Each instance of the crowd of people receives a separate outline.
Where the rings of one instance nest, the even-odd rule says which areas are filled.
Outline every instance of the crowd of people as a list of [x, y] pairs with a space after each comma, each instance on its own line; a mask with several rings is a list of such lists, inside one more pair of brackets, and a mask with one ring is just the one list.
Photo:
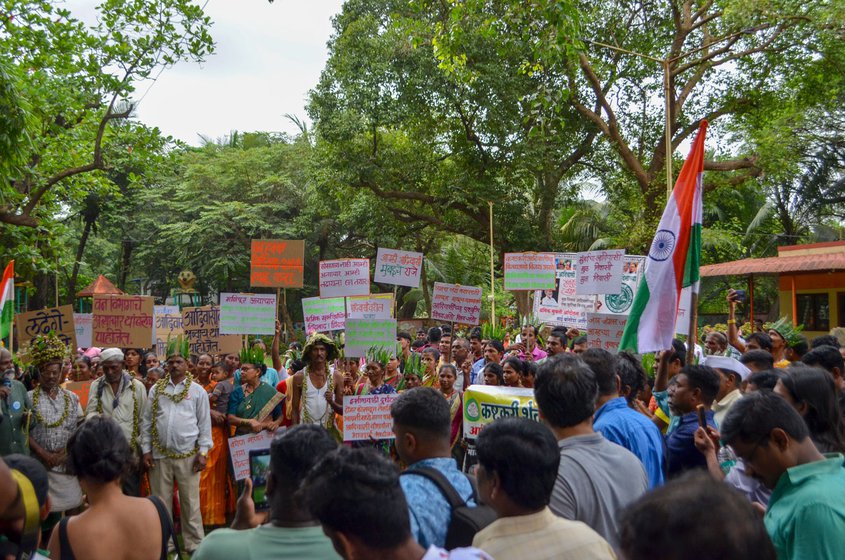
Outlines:
[[[168, 344], [165, 360], [138, 349], [82, 349], [69, 362], [67, 349], [56, 336], [38, 337], [14, 363], [9, 351], [0, 349], [0, 414], [0, 527], [4, 536], [0, 556], [13, 555], [32, 535], [30, 518], [36, 510], [41, 547], [49, 558], [163, 558], [181, 548], [198, 560], [238, 558], [374, 558], [703, 559], [707, 558], [834, 559], [845, 549], [845, 377], [845, 351], [834, 336], [807, 341], [785, 319], [741, 336], [731, 308], [727, 332], [710, 332], [691, 354], [681, 339], [651, 358], [590, 347], [588, 338], [573, 329], [526, 326], [511, 340], [484, 338], [479, 327], [458, 334], [446, 325], [397, 336], [397, 350], [373, 349], [366, 358], [347, 358], [334, 339], [318, 333], [280, 353], [279, 332], [272, 341], [268, 367], [262, 340], [239, 353], [195, 356], [181, 337]], [[533, 396], [541, 421], [506, 416], [490, 423], [470, 443], [463, 437], [463, 393], [474, 384], [524, 389]], [[392, 394], [393, 439], [342, 444], [344, 396]], [[259, 432], [273, 433], [266, 485], [269, 510], [256, 509], [250, 479], [235, 483], [228, 454], [228, 438]], [[85, 408], [64, 382], [93, 379]]]

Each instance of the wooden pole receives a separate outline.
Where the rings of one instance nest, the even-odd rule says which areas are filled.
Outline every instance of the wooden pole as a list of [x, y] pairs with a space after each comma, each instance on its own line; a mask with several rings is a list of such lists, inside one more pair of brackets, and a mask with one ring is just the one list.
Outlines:
[[686, 364], [691, 366], [694, 362], [694, 352], [697, 339], [697, 311], [699, 295], [697, 290], [698, 286], [696, 285], [691, 292], [690, 305], [690, 313], [688, 334]]
[[794, 273], [791, 277], [791, 287], [792, 309], [792, 321], [794, 327], [797, 323], [797, 303], [796, 286], [795, 277]]
[[491, 303], [491, 324], [495, 326], [495, 284], [494, 261], [494, 248], [493, 225], [493, 202], [488, 200], [489, 210], [489, 219], [490, 241], [490, 271], [491, 279], [490, 277], [491, 289], [490, 297]]
[[751, 325], [751, 331], [754, 332], [755, 330], [754, 303], [754, 278], [752, 273], [748, 278], [747, 286], [748, 290], [749, 314], [749, 321]]

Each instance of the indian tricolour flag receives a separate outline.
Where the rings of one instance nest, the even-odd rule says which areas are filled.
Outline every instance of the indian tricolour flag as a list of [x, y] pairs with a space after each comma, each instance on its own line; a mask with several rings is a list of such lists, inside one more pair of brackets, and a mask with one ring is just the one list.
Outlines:
[[11, 334], [14, 311], [14, 259], [7, 266], [4, 271], [2, 279], [2, 285], [0, 285], [0, 340], [5, 339]]
[[675, 332], [676, 320], [682, 287], [692, 286], [694, 293], [698, 292], [701, 239], [702, 205], [702, 180], [704, 157], [704, 143], [708, 121], [702, 121], [688, 157], [684, 164], [664, 211], [649, 251], [643, 279], [638, 288], [619, 348], [640, 353], [669, 349]]

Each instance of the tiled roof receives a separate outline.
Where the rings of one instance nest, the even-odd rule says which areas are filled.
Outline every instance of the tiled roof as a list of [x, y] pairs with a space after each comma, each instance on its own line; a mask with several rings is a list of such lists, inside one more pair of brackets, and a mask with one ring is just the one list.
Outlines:
[[770, 274], [804, 272], [822, 271], [845, 270], [845, 252], [806, 255], [760, 258], [754, 259], [752, 258], [704, 266], [700, 267], [700, 275], [706, 277], [756, 274]]

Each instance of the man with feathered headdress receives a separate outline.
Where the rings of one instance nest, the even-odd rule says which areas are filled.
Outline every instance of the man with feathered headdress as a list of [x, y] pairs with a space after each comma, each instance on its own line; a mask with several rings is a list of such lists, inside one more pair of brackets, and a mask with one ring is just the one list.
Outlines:
[[206, 467], [208, 452], [213, 446], [208, 395], [201, 385], [193, 382], [193, 376], [188, 372], [189, 344], [181, 335], [167, 342], [167, 375], [161, 379], [150, 389], [144, 410], [141, 443], [144, 464], [150, 471], [151, 492], [162, 499], [170, 511], [172, 507], [172, 495], [175, 481], [179, 488], [182, 530], [185, 548], [190, 554], [198, 547], [204, 535], [200, 506], [199, 492], [200, 472]]
[[334, 419], [335, 414], [342, 414], [343, 396], [343, 381], [342, 374], [331, 369], [329, 364], [338, 357], [339, 353], [337, 346], [333, 340], [324, 334], [314, 333], [304, 345], [302, 358], [306, 365], [304, 369], [294, 374], [293, 379], [289, 384], [291, 388], [291, 406], [288, 410], [294, 424], [318, 424], [337, 434]]

